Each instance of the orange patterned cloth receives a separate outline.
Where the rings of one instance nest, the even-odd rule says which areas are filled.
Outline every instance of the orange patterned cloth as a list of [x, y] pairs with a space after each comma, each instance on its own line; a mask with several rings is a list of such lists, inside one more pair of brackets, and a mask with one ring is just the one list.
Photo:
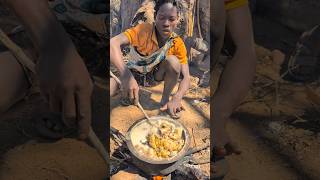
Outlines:
[[[159, 49], [158, 43], [155, 31], [155, 26], [151, 24], [147, 23], [143, 23], [131, 28], [126, 30], [124, 33], [128, 38], [131, 46], [135, 47], [137, 51], [141, 54], [145, 56], [148, 56], [155, 52]], [[173, 41], [173, 45], [168, 49], [167, 55], [173, 55], [177, 57], [180, 61], [181, 64], [187, 64], [187, 51], [184, 42], [181, 37], [177, 36], [178, 37], [175, 37]]]

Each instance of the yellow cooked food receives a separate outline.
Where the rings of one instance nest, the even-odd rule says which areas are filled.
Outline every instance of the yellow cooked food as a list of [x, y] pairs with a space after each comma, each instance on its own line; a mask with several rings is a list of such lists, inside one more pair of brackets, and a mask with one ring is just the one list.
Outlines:
[[150, 133], [148, 137], [148, 143], [150, 147], [154, 150], [157, 157], [162, 158], [167, 158], [175, 156], [182, 148], [184, 144], [183, 136], [182, 135], [183, 129], [179, 127], [180, 128], [176, 128], [171, 124], [164, 122], [160, 124], [160, 128], [159, 129], [160, 133], [158, 134], [154, 132]]

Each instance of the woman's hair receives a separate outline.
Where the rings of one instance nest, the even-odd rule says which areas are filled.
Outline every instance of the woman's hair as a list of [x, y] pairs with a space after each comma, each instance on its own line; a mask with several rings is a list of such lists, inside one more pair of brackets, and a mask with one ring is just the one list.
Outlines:
[[169, 3], [173, 4], [173, 7], [174, 5], [177, 9], [177, 4], [176, 0], [156, 0], [155, 9], [155, 16], [156, 16], [161, 6], [167, 3]]

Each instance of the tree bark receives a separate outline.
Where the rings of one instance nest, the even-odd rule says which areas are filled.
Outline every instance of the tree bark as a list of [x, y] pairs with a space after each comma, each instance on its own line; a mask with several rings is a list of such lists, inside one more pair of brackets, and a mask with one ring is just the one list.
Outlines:
[[130, 24], [136, 12], [141, 5], [144, 0], [121, 0], [120, 10], [121, 26], [121, 32], [125, 31], [126, 29], [130, 28]]

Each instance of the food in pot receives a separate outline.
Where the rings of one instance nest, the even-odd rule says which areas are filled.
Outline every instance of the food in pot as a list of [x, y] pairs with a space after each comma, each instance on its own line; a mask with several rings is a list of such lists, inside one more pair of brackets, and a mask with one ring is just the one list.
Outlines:
[[[174, 157], [180, 152], [184, 145], [184, 140], [183, 131], [184, 131], [182, 127], [176, 127], [176, 125], [165, 120], [159, 120], [149, 128], [147, 133], [140, 131], [140, 133], [145, 135], [145, 139], [140, 139], [139, 143], [134, 144], [135, 149], [142, 155], [148, 158], [158, 160], [169, 159]], [[147, 128], [141, 128], [146, 129]]]

